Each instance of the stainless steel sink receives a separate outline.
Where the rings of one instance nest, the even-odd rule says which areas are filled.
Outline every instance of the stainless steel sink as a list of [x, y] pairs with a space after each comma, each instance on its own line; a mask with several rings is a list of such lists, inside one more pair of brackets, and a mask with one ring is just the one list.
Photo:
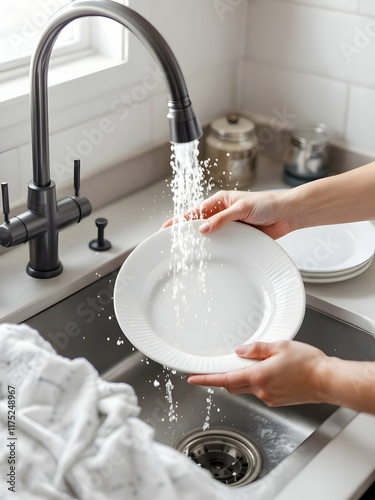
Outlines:
[[[304, 405], [281, 408], [270, 408], [252, 395], [232, 395], [223, 389], [215, 389], [213, 393], [206, 388], [189, 386], [186, 381], [187, 376], [170, 370], [148, 359], [134, 348], [124, 337], [115, 318], [111, 299], [116, 271], [25, 322], [37, 329], [55, 348], [60, 354], [72, 358], [83, 356], [90, 360], [106, 380], [127, 382], [135, 388], [142, 409], [140, 417], [154, 427], [156, 440], [173, 447], [192, 431], [192, 440], [198, 437], [204, 441], [199, 441], [192, 453], [194, 459], [208, 468], [223, 481], [238, 486], [238, 490], [250, 495], [253, 500], [272, 498], [357, 414], [353, 411], [328, 405]], [[370, 334], [311, 309], [307, 309], [305, 319], [295, 339], [317, 346], [328, 354], [346, 359], [361, 360], [375, 360], [375, 340]], [[257, 480], [241, 488], [241, 480], [254, 465], [241, 447], [225, 437], [228, 430], [242, 442], [249, 440], [260, 453], [261, 459], [258, 463]], [[202, 436], [203, 427], [208, 428], [206, 445]], [[229, 460], [229, 467], [224, 475], [222, 464]], [[212, 459], [214, 450], [221, 458]], [[183, 449], [189, 452], [190, 448], [184, 445]], [[237, 461], [237, 469], [231, 464]]]

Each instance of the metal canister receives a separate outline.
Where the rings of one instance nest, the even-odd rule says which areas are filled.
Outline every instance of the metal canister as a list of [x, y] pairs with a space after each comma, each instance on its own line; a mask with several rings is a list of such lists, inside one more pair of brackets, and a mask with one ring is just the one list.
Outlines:
[[210, 159], [210, 169], [209, 176], [216, 187], [227, 189], [245, 189], [251, 186], [255, 178], [257, 154], [257, 147], [258, 143], [255, 131], [255, 124], [246, 118], [233, 114], [227, 116], [213, 121], [210, 127], [210, 131], [206, 140], [206, 158]]
[[328, 174], [327, 157], [328, 136], [325, 125], [319, 125], [298, 127], [291, 132], [291, 139], [286, 161], [284, 167], [284, 180], [290, 185], [295, 186], [324, 177]]

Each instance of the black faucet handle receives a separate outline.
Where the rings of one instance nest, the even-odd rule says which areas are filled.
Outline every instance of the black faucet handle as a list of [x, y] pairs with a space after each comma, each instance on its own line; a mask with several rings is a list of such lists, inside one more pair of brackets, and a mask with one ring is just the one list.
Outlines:
[[96, 226], [98, 229], [98, 236], [96, 240], [92, 240], [89, 244], [89, 246], [92, 250], [97, 251], [105, 251], [110, 249], [111, 247], [111, 243], [107, 240], [104, 239], [104, 230], [108, 223], [108, 220], [104, 218], [97, 218], [95, 221]]
[[2, 182], [1, 185], [2, 196], [2, 200], [4, 219], [5, 223], [9, 223], [10, 208], [9, 199], [8, 183], [6, 182]]
[[79, 197], [80, 185], [80, 159], [74, 159], [74, 184], [75, 196]]

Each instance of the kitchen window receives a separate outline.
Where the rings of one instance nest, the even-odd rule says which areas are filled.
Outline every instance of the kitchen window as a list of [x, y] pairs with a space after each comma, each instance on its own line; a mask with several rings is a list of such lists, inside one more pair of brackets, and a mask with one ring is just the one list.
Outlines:
[[[50, 124], [50, 134], [57, 134], [111, 112], [111, 103], [137, 84], [142, 81], [147, 65], [152, 65], [152, 60], [144, 46], [121, 25], [111, 20], [95, 16], [75, 20], [61, 32], [53, 49], [48, 74], [49, 98]], [[41, 25], [31, 47], [31, 35], [34, 31], [33, 26], [47, 21], [46, 9], [59, 8], [68, 4], [70, 0], [0, 0], [0, 152], [10, 150], [30, 143], [29, 80], [30, 59], [40, 33]], [[139, 4], [138, 0], [117, 0], [118, 2], [139, 10], [145, 17], [149, 17], [148, 5]], [[24, 37], [25, 32], [30, 37], [30, 46], [16, 36]]]
[[[0, 36], [0, 69], [2, 73], [13, 69], [28, 68], [32, 53], [37, 43], [40, 33], [50, 17], [59, 9], [72, 0], [1, 0], [0, 5], [0, 17], [3, 21]], [[78, 21], [68, 25], [61, 33], [54, 48], [54, 56], [72, 54], [89, 47], [90, 40], [88, 24]]]
[[[0, 76], [3, 81], [28, 73], [31, 57], [42, 30], [52, 15], [63, 6], [68, 4], [73, 0], [0, 0], [0, 18], [3, 22], [0, 31]], [[99, 55], [118, 62], [126, 60], [126, 36], [124, 30], [121, 26], [114, 26], [112, 21], [110, 25], [108, 20], [92, 17], [76, 20], [65, 27], [60, 34], [54, 47], [51, 62], [53, 66], [66, 63], [70, 61]], [[122, 0], [116, 0], [120, 3], [127, 3]], [[94, 30], [95, 38], [90, 36]]]

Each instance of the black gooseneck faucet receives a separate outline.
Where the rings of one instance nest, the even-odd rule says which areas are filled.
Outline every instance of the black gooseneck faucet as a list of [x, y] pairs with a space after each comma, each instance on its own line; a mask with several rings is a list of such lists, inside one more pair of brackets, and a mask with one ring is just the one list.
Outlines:
[[143, 17], [131, 9], [111, 0], [77, 0], [60, 9], [49, 21], [42, 32], [31, 62], [30, 76], [31, 80], [30, 96], [32, 140], [33, 178], [28, 187], [27, 211], [9, 220], [9, 206], [7, 186], [2, 184], [4, 221], [0, 226], [0, 245], [10, 247], [29, 241], [30, 259], [26, 269], [29, 275], [36, 278], [50, 278], [60, 275], [63, 269], [58, 253], [58, 233], [63, 229], [90, 215], [92, 209], [89, 200], [79, 195], [79, 162], [75, 162], [75, 195], [56, 201], [56, 185], [50, 178], [48, 107], [48, 67], [53, 46], [62, 29], [73, 20], [89, 16], [100, 16], [117, 21], [136, 35], [160, 64], [164, 73], [168, 100], [170, 131], [170, 139], [172, 143], [190, 142], [200, 137], [202, 132], [199, 122], [194, 112], [180, 67], [168, 44], [156, 29]]

